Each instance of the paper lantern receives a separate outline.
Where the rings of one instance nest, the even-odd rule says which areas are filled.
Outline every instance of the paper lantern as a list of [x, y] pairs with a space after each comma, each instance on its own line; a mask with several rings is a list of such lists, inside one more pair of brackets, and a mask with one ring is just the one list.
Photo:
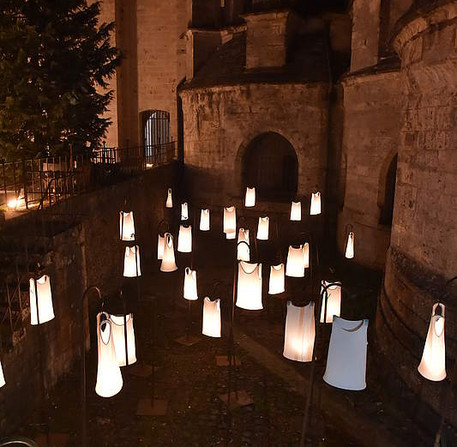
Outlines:
[[201, 212], [200, 221], [200, 225], [199, 229], [202, 231], [209, 231], [210, 229], [210, 210], [208, 209], [202, 209]]
[[321, 214], [321, 196], [320, 192], [315, 192], [317, 193], [312, 193], [311, 199], [310, 210], [310, 215], [317, 215]]
[[134, 246], [125, 248], [124, 264], [124, 268], [123, 277], [137, 277], [141, 276], [140, 256], [139, 249], [139, 245]]
[[120, 239], [124, 241], [135, 241], [135, 231], [134, 218], [133, 211], [128, 212], [120, 211]]
[[289, 246], [288, 254], [286, 264], [286, 276], [293, 277], [304, 277], [305, 275], [306, 258], [305, 257], [305, 245], [300, 245], [297, 247]]
[[432, 314], [425, 343], [422, 358], [418, 370], [421, 375], [427, 379], [433, 381], [439, 381], [444, 380], [446, 376], [445, 353], [445, 306], [440, 303], [435, 303], [432, 309]]
[[[227, 234], [228, 233], [236, 233], [236, 213], [236, 209], [233, 205], [229, 207], [225, 207], [224, 209], [223, 228], [223, 232]], [[236, 235], [233, 238], [233, 239], [237, 236]], [[232, 237], [229, 238], [232, 239]]]
[[180, 252], [184, 253], [188, 253], [192, 252], [192, 226], [190, 225], [188, 226], [180, 225], [180, 227], [178, 235], [178, 245], [177, 250]]
[[259, 240], [268, 240], [269, 236], [269, 217], [265, 216], [266, 217], [259, 217], [258, 223], [257, 238]]
[[292, 202], [291, 205], [290, 217], [290, 221], [301, 221], [301, 202]]
[[240, 228], [238, 232], [237, 251], [237, 260], [241, 260], [249, 262], [250, 260], [250, 250], [249, 231], [248, 229]]
[[[324, 315], [326, 315], [325, 319], [325, 323], [332, 323], [334, 315], [340, 317], [341, 307], [341, 285], [336, 284], [328, 286], [332, 282], [322, 281], [321, 284], [321, 294], [322, 298], [321, 311], [320, 322], [324, 324]], [[325, 286], [327, 293], [323, 292]]]
[[238, 276], [237, 293], [236, 306], [243, 309], [250, 310], [259, 310], [263, 309], [262, 300], [262, 264], [250, 263], [242, 261], [239, 261], [238, 266]]
[[188, 204], [189, 203], [185, 202], [181, 204], [181, 220], [188, 220]]
[[232, 231], [234, 232], [229, 232], [225, 233], [226, 238], [227, 240], [231, 240], [236, 239], [236, 231]]
[[287, 303], [287, 311], [285, 327], [285, 332], [283, 356], [291, 360], [302, 362], [308, 362], [312, 361], [315, 336], [314, 302], [312, 301], [306, 306], [300, 307], [294, 306], [289, 300]]
[[165, 239], [163, 258], [160, 267], [160, 271], [165, 272], [172, 272], [178, 269], [175, 261], [175, 257], [173, 243], [173, 236], [169, 233], [165, 233], [164, 237]]
[[6, 383], [4, 376], [3, 370], [1, 362], [0, 363], [0, 388], [4, 386]]
[[310, 243], [305, 243], [303, 246], [304, 265], [305, 268], [309, 268], [310, 249], [309, 244]]
[[35, 280], [30, 277], [29, 284], [30, 310], [31, 316], [31, 324], [34, 325], [42, 324], [52, 320], [55, 317], [53, 309], [52, 295], [50, 279], [49, 275], [45, 275]]
[[[119, 366], [126, 366], [125, 339], [127, 339], [127, 343], [128, 365], [134, 364], [137, 360], [136, 355], [136, 350], [135, 335], [133, 321], [133, 314], [129, 313], [124, 317], [124, 315], [109, 315], [111, 322], [111, 326], [113, 341], [115, 349], [117, 361]], [[127, 337], [125, 338], [125, 321], [126, 323], [126, 331]]]
[[345, 253], [345, 257], [348, 259], [353, 259], [354, 257], [354, 234], [353, 232], [349, 232], [347, 239]]
[[184, 298], [188, 300], [198, 300], [197, 286], [197, 282], [196, 271], [192, 270], [188, 267], [186, 267], [184, 273]]
[[163, 258], [164, 248], [165, 242], [165, 238], [159, 234], [158, 236], [157, 251], [157, 259], [160, 260]]
[[111, 397], [119, 393], [123, 385], [123, 381], [121, 371], [117, 360], [112, 331], [112, 325], [106, 313], [99, 313], [97, 316], [97, 329], [98, 351], [98, 360], [97, 375], [95, 391], [100, 397]]
[[367, 339], [368, 320], [350, 321], [335, 316], [333, 322], [328, 352], [326, 368], [323, 380], [330, 385], [342, 389], [355, 391], [366, 389], [366, 373]]
[[166, 203], [166, 208], [172, 208], [173, 206], [172, 193], [172, 189], [170, 188], [168, 188]]
[[272, 295], [277, 294], [282, 294], [285, 290], [285, 267], [283, 263], [275, 266], [271, 266], [270, 269], [269, 288], [268, 293]]
[[211, 337], [221, 338], [221, 319], [220, 298], [213, 301], [210, 300], [209, 297], [205, 297], [203, 304], [203, 311], [202, 334]]
[[251, 188], [247, 187], [246, 189], [245, 200], [245, 207], [254, 207], [256, 202], [256, 192], [255, 187]]

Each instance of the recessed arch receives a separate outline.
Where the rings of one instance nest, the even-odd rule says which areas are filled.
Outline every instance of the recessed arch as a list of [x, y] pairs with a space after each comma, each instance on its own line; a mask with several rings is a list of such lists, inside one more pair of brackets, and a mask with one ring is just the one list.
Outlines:
[[145, 156], [151, 155], [153, 147], [170, 142], [170, 116], [169, 112], [161, 110], [146, 110], [141, 112], [142, 134], [142, 143], [144, 148]]

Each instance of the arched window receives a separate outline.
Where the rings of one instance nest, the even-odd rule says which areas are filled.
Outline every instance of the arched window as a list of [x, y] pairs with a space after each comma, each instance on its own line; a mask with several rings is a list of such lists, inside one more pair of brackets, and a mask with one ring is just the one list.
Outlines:
[[170, 142], [170, 116], [168, 112], [160, 110], [147, 110], [147, 111], [142, 112], [143, 143], [145, 156], [152, 155], [152, 147], [165, 143]]
[[380, 212], [379, 223], [383, 225], [390, 225], [392, 224], [394, 205], [396, 179], [397, 165], [398, 155], [395, 155], [392, 160], [388, 168], [387, 173], [385, 178], [384, 189], [384, 195], [382, 203]]
[[285, 138], [278, 134], [273, 132], [269, 132], [260, 135], [253, 139], [245, 151], [242, 161], [242, 177], [243, 191], [248, 186], [255, 186], [260, 200], [289, 201], [295, 197], [297, 191], [298, 177], [298, 163], [296, 154], [294, 148]]

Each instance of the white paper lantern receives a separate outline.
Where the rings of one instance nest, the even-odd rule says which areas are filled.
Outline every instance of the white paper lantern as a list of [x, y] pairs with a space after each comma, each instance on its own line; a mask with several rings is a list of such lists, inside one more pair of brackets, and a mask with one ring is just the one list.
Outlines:
[[124, 324], [126, 320], [127, 336], [127, 343], [128, 365], [134, 364], [137, 360], [136, 355], [136, 348], [135, 335], [133, 321], [133, 314], [126, 314], [125, 321], [124, 319], [124, 315], [109, 315], [111, 322], [111, 328], [118, 366], [126, 366], [125, 337]]
[[301, 202], [292, 202], [291, 205], [290, 217], [290, 221], [301, 221]]
[[42, 324], [52, 320], [55, 317], [53, 309], [52, 295], [50, 278], [48, 275], [44, 275], [36, 280], [30, 277], [29, 284], [30, 310], [31, 316], [31, 324], [34, 325]]
[[269, 217], [265, 216], [266, 217], [259, 217], [258, 223], [257, 238], [259, 240], [268, 240], [269, 236]]
[[310, 248], [309, 243], [305, 243], [303, 246], [304, 265], [305, 268], [309, 268], [310, 252]]
[[128, 212], [120, 211], [120, 239], [124, 241], [135, 241], [135, 231], [134, 218], [133, 211]]
[[188, 220], [188, 204], [189, 203], [185, 202], [181, 204], [181, 220]]
[[1, 362], [0, 363], [0, 388], [4, 386], [5, 384], [6, 386], [6, 383]]
[[141, 276], [141, 269], [140, 260], [139, 245], [134, 246], [125, 248], [124, 264], [124, 268], [123, 277], [137, 277]]
[[[435, 303], [432, 309], [432, 314], [424, 347], [422, 358], [418, 370], [421, 375], [427, 379], [433, 381], [440, 381], [446, 379], [446, 367], [445, 362], [446, 358], [445, 353], [445, 306], [440, 303]], [[439, 308], [440, 312], [436, 312]]]
[[172, 192], [172, 188], [168, 188], [166, 203], [166, 208], [171, 208], [173, 207]]
[[[321, 292], [322, 300], [320, 322], [324, 324], [324, 315], [326, 315], [325, 319], [325, 323], [332, 323], [334, 315], [340, 317], [341, 309], [341, 285], [336, 284], [329, 286], [332, 282], [322, 281], [321, 284]], [[324, 292], [323, 294], [324, 287], [327, 287], [327, 294]]]
[[178, 245], [177, 250], [180, 252], [184, 253], [188, 253], [192, 252], [192, 226], [190, 225], [188, 226], [180, 225], [180, 227], [178, 235]]
[[209, 297], [205, 297], [204, 300], [203, 305], [202, 334], [211, 337], [221, 338], [221, 318], [220, 299], [218, 299], [211, 301]]
[[231, 240], [236, 239], [236, 231], [231, 232], [225, 233], [225, 236], [227, 240]]
[[317, 215], [321, 214], [321, 196], [320, 192], [315, 192], [317, 193], [312, 193], [311, 199], [310, 210], [310, 215]]
[[[299, 247], [289, 246], [288, 254], [286, 264], [286, 276], [293, 277], [304, 277], [305, 275], [306, 260], [305, 251], [305, 247], [307, 244], [303, 245], [299, 245]], [[309, 245], [308, 247], [308, 254], [309, 252]]]
[[197, 285], [197, 280], [196, 271], [192, 270], [188, 267], [186, 267], [184, 273], [184, 298], [188, 300], [198, 300]]
[[348, 259], [353, 259], [354, 257], [354, 234], [353, 232], [349, 232], [347, 239], [345, 253], [345, 257]]
[[157, 252], [157, 258], [158, 260], [162, 260], [164, 251], [165, 239], [165, 237], [160, 235], [158, 235]]
[[276, 294], [280, 294], [285, 292], [285, 267], [283, 263], [275, 266], [271, 266], [270, 269], [269, 288], [268, 293], [272, 295]]
[[97, 377], [95, 391], [100, 397], [111, 397], [119, 393], [123, 385], [123, 381], [121, 371], [117, 360], [112, 331], [112, 324], [107, 315], [103, 313], [106, 319], [101, 319], [102, 313], [97, 314], [97, 329], [98, 351], [98, 358]]
[[256, 192], [255, 187], [251, 188], [247, 187], [246, 189], [245, 200], [245, 207], [254, 207], [256, 202]]
[[243, 309], [250, 310], [259, 310], [263, 309], [262, 300], [262, 264], [250, 263], [242, 261], [239, 261], [238, 266], [238, 276], [237, 293], [236, 306]]
[[208, 209], [202, 209], [201, 212], [200, 221], [200, 225], [199, 229], [202, 231], [209, 231], [210, 229], [210, 210]]
[[173, 237], [169, 232], [164, 234], [165, 241], [163, 257], [160, 268], [160, 271], [165, 272], [172, 272], [178, 269], [175, 260], [174, 248], [173, 243]]
[[314, 302], [312, 301], [306, 306], [300, 307], [294, 306], [289, 300], [287, 303], [287, 311], [285, 327], [284, 347], [283, 356], [291, 360], [302, 362], [308, 362], [312, 361], [315, 336]]
[[249, 233], [249, 229], [240, 228], [238, 232], [237, 249], [237, 260], [241, 260], [249, 262], [250, 260], [250, 246]]
[[[229, 234], [236, 233], [236, 208], [233, 206], [229, 206], [231, 207], [225, 207], [224, 209], [223, 224], [223, 232], [227, 234], [229, 233]], [[235, 237], [230, 237], [230, 239], [234, 239], [236, 238], [236, 234], [233, 236]]]

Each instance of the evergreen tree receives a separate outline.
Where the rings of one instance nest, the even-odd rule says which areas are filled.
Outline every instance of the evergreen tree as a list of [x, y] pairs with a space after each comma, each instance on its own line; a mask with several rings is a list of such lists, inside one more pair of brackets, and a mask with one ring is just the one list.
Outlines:
[[99, 144], [110, 122], [101, 116], [112, 98], [112, 91], [107, 90], [107, 83], [119, 62], [119, 54], [116, 48], [112, 47], [109, 40], [114, 24], [99, 24], [100, 2], [88, 5], [86, 0], [2, 0], [0, 10], [0, 157], [8, 159], [26, 158], [47, 154], [63, 154], [71, 143], [75, 151]]

